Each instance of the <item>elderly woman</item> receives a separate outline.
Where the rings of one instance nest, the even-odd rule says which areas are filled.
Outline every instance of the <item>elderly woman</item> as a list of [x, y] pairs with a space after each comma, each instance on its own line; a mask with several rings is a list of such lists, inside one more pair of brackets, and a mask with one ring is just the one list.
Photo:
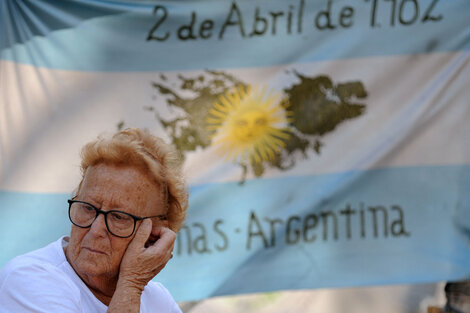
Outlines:
[[179, 163], [172, 149], [160, 139], [153, 136], [148, 132], [137, 129], [128, 129], [116, 134], [111, 138], [101, 138], [86, 145], [82, 151], [82, 179], [73, 198], [68, 200], [71, 225], [70, 237], [63, 237], [43, 248], [15, 258], [7, 264], [0, 273], [0, 312], [181, 312], [169, 293], [160, 283], [151, 281], [164, 267], [171, 257], [176, 234], [184, 219], [187, 207], [187, 194], [180, 170]]

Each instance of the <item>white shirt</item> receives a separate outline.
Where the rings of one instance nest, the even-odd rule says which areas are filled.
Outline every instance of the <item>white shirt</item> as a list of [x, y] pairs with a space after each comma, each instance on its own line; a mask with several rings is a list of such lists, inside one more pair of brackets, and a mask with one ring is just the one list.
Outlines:
[[[35, 312], [47, 313], [56, 312], [65, 313], [78, 312], [89, 313], [94, 312], [105, 313], [108, 307], [98, 300], [75, 272], [66, 259], [63, 247], [68, 244], [68, 237], [63, 237], [58, 240], [42, 248], [12, 259], [0, 272], [0, 313], [9, 312]], [[167, 290], [162, 284], [155, 282], [149, 282], [142, 293], [140, 313], [156, 312], [161, 313], [181, 313], [180, 309]]]

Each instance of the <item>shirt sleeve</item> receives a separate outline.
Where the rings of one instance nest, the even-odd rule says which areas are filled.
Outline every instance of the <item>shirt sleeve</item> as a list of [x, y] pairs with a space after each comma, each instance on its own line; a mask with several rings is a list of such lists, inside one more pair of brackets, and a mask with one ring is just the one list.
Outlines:
[[182, 313], [181, 309], [180, 308], [173, 298], [168, 290], [161, 284], [160, 285], [160, 286], [167, 299], [169, 303], [169, 308], [168, 312], [173, 313]]
[[141, 313], [146, 313], [155, 312], [155, 308], [158, 308], [158, 313], [182, 313], [182, 311], [169, 292], [161, 283], [151, 281], [146, 287], [145, 287], [141, 304]]
[[13, 312], [24, 312], [47, 313], [51, 312], [76, 313], [81, 312], [80, 297], [80, 291], [66, 275], [58, 269], [48, 264], [32, 264], [34, 265], [11, 267], [3, 270], [0, 276], [0, 313]]

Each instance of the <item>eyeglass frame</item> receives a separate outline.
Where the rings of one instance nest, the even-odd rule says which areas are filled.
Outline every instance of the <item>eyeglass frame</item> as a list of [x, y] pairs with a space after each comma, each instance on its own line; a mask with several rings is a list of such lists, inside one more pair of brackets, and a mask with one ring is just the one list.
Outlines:
[[[70, 222], [76, 226], [82, 228], [91, 228], [92, 224], [95, 222], [99, 215], [99, 214], [103, 214], [107, 231], [114, 236], [121, 238], [129, 238], [134, 234], [137, 221], [138, 221], [150, 218], [158, 218], [163, 221], [168, 220], [167, 215], [163, 214], [153, 216], [149, 216], [143, 217], [137, 216], [130, 213], [118, 210], [112, 210], [106, 211], [99, 209], [94, 205], [84, 201], [71, 199], [68, 199], [67, 201], [69, 205], [68, 213]], [[126, 236], [120, 236], [113, 233], [109, 228], [107, 218], [107, 214], [114, 212], [122, 213], [131, 217], [134, 222], [133, 229], [130, 235]], [[82, 203], [88, 205], [94, 209], [96, 213], [95, 217], [88, 226], [81, 226], [76, 224], [72, 219], [70, 214], [71, 208], [73, 203]]]

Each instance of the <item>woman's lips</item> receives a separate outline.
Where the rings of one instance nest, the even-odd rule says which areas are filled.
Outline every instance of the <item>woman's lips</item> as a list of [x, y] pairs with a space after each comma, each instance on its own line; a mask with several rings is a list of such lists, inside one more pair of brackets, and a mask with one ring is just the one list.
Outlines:
[[83, 249], [87, 250], [93, 253], [102, 254], [106, 254], [105, 252], [98, 250], [97, 250], [90, 248], [87, 247], [83, 247]]

